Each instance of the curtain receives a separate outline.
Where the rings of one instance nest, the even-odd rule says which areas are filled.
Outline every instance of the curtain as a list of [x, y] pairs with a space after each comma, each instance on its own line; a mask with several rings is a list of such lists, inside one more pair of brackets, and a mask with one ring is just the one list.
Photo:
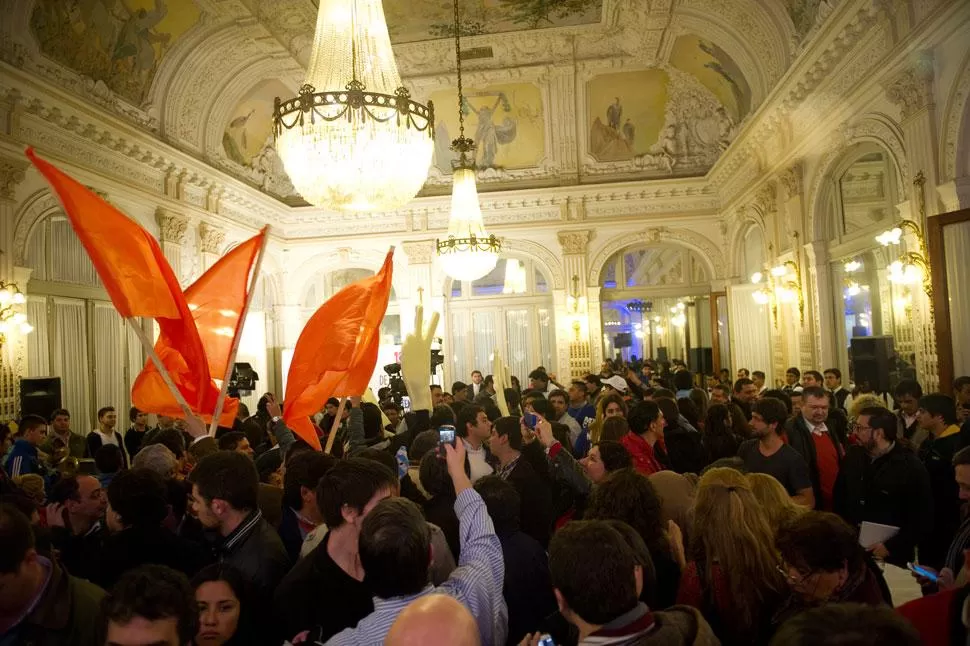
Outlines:
[[730, 369], [732, 374], [738, 369], [761, 370], [766, 373], [766, 383], [773, 384], [770, 334], [771, 316], [770, 305], [761, 305], [755, 302], [752, 295], [761, 286], [750, 284], [729, 286], [728, 291], [732, 366], [720, 366]]
[[81, 300], [53, 297], [53, 319], [54, 325], [51, 364], [53, 375], [61, 377], [62, 406], [71, 412], [73, 420], [72, 426], [75, 432], [85, 434], [93, 428], [95, 412], [90, 410], [90, 401], [88, 352], [85, 302]]
[[[448, 334], [451, 345], [445, 352], [447, 372], [446, 378], [452, 382], [458, 379], [469, 379], [472, 368], [468, 364], [469, 334], [468, 313], [464, 311], [454, 311], [449, 314], [449, 323]], [[445, 390], [450, 388], [449, 382]], [[461, 285], [458, 281], [454, 283]]]
[[27, 296], [27, 312], [28, 320], [35, 328], [27, 337], [27, 348], [28, 356], [27, 377], [34, 377], [51, 376], [50, 355], [50, 343], [47, 313], [48, 297]]
[[[473, 345], [472, 370], [480, 370], [484, 373], [490, 372], [491, 360], [497, 347], [497, 338], [495, 312], [491, 310], [472, 312], [472, 327]], [[470, 378], [470, 371], [462, 373], [458, 378], [464, 381]], [[509, 357], [504, 357], [505, 361], [509, 362]]]
[[970, 335], [958, 333], [970, 318], [970, 293], [964, 288], [959, 290], [956, 286], [964, 284], [966, 260], [970, 255], [970, 220], [945, 226], [944, 243], [944, 254], [947, 285], [951, 286], [949, 294], [950, 327], [956, 333], [952, 334], [953, 360], [954, 375], [970, 375]]
[[[506, 339], [507, 345], [504, 358], [512, 374], [518, 376], [520, 381], [524, 381], [531, 369], [535, 367], [530, 360], [530, 346], [529, 339], [530, 333], [529, 317], [530, 311], [525, 309], [506, 310], [505, 314], [506, 324]], [[491, 371], [483, 369], [486, 373]]]
[[539, 348], [540, 350], [539, 363], [545, 367], [550, 371], [554, 370], [555, 363], [554, 334], [551, 309], [538, 309], [539, 328]]
[[50, 221], [51, 249], [57, 252], [51, 254], [52, 275], [48, 278], [53, 281], [93, 286], [101, 286], [101, 282], [89, 258], [80, 241], [65, 217], [52, 217]]
[[94, 404], [97, 409], [107, 406], [112, 406], [117, 410], [119, 418], [119, 428], [124, 428], [130, 401], [130, 382], [126, 371], [128, 360], [125, 344], [126, 327], [122, 319], [110, 302], [94, 302], [90, 305], [92, 310], [93, 340], [92, 357], [94, 365]]

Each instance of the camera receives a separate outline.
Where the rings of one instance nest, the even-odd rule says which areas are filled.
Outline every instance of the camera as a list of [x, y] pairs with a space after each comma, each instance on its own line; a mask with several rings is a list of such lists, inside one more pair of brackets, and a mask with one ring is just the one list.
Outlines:
[[389, 379], [390, 398], [397, 404], [403, 407], [403, 402], [408, 394], [401, 372], [401, 363], [392, 363], [384, 366], [383, 370], [388, 375]]

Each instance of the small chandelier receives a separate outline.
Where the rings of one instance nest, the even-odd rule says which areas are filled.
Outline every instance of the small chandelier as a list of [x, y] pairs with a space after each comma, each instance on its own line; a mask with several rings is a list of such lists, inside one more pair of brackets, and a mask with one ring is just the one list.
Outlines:
[[295, 189], [310, 203], [329, 209], [360, 212], [393, 210], [407, 204], [425, 183], [433, 152], [434, 120], [433, 104], [429, 101], [427, 107], [412, 100], [409, 92], [402, 84], [393, 55], [381, 0], [320, 0], [314, 43], [306, 80], [297, 97], [283, 101], [276, 97], [273, 118], [277, 149]]
[[486, 275], [495, 268], [501, 246], [497, 238], [486, 233], [477, 192], [474, 163], [475, 143], [464, 134], [464, 102], [461, 63], [460, 16], [458, 0], [454, 4], [459, 118], [460, 136], [452, 142], [451, 150], [459, 154], [459, 158], [454, 164], [452, 202], [447, 240], [437, 240], [437, 254], [443, 270], [449, 276], [457, 280], [475, 280]]
[[17, 310], [17, 307], [26, 304], [26, 299], [15, 283], [10, 283], [0, 280], [0, 347], [5, 342], [7, 334], [16, 330], [25, 335], [30, 333], [34, 328], [28, 321], [27, 315]]

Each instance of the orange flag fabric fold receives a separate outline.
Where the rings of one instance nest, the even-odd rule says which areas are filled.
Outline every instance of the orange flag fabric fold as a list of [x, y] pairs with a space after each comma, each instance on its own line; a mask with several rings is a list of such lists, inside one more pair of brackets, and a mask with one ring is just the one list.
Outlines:
[[307, 322], [296, 344], [288, 375], [284, 404], [284, 420], [297, 435], [320, 451], [320, 442], [309, 418], [320, 410], [329, 397], [360, 396], [367, 387], [376, 365], [380, 340], [380, 325], [386, 312], [390, 293], [393, 265], [391, 250], [378, 274], [347, 286], [322, 305]]
[[[244, 322], [242, 315], [248, 296], [250, 274], [260, 250], [264, 245], [267, 232], [265, 227], [259, 234], [235, 247], [212, 266], [185, 291], [185, 297], [206, 352], [209, 379], [219, 383], [224, 378], [235, 338], [241, 333]], [[140, 409], [174, 417], [185, 417], [153, 363], [149, 360], [136, 379], [132, 389], [132, 401]], [[169, 339], [160, 336], [154, 348], [168, 369], [180, 362], [178, 349], [169, 345]], [[238, 407], [238, 398], [226, 398], [218, 425], [231, 427]], [[203, 420], [210, 424], [216, 404], [215, 398], [203, 400], [197, 411]]]
[[179, 390], [193, 410], [200, 410], [203, 402], [216, 400], [218, 393], [209, 376], [206, 353], [178, 281], [155, 238], [146, 230], [93, 192], [48, 162], [38, 157], [32, 148], [27, 148], [26, 155], [48, 181], [59, 197], [70, 222], [88, 254], [117, 311], [123, 318], [142, 317], [154, 318], [169, 346], [178, 349], [178, 359], [171, 361], [170, 371]]

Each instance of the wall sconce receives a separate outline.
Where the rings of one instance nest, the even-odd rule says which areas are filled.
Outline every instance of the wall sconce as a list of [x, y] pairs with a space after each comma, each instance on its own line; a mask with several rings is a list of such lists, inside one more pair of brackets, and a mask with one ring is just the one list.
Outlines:
[[579, 287], [580, 278], [577, 274], [572, 277], [572, 290], [567, 300], [567, 307], [571, 314], [578, 314], [585, 313], [587, 304], [586, 297], [581, 295]]
[[912, 285], [921, 283], [926, 294], [932, 301], [932, 292], [931, 269], [922, 232], [918, 224], [911, 220], [902, 220], [897, 226], [875, 237], [881, 245], [888, 247], [900, 244], [903, 232], [908, 230], [917, 240], [918, 252], [908, 252], [901, 254], [897, 260], [888, 266], [889, 272], [888, 279], [892, 282], [905, 285]]
[[25, 335], [32, 331], [33, 327], [29, 322], [26, 314], [15, 309], [26, 303], [26, 298], [16, 285], [0, 280], [0, 347], [6, 342], [6, 335], [16, 330]]
[[[790, 260], [769, 269], [754, 273], [751, 277], [752, 284], [765, 284], [762, 288], [753, 293], [752, 298], [760, 305], [772, 304], [772, 311], [777, 326], [777, 303], [798, 303], [800, 324], [804, 322], [804, 299], [802, 291], [800, 268], [796, 262]], [[767, 272], [767, 281], [765, 276]]]

